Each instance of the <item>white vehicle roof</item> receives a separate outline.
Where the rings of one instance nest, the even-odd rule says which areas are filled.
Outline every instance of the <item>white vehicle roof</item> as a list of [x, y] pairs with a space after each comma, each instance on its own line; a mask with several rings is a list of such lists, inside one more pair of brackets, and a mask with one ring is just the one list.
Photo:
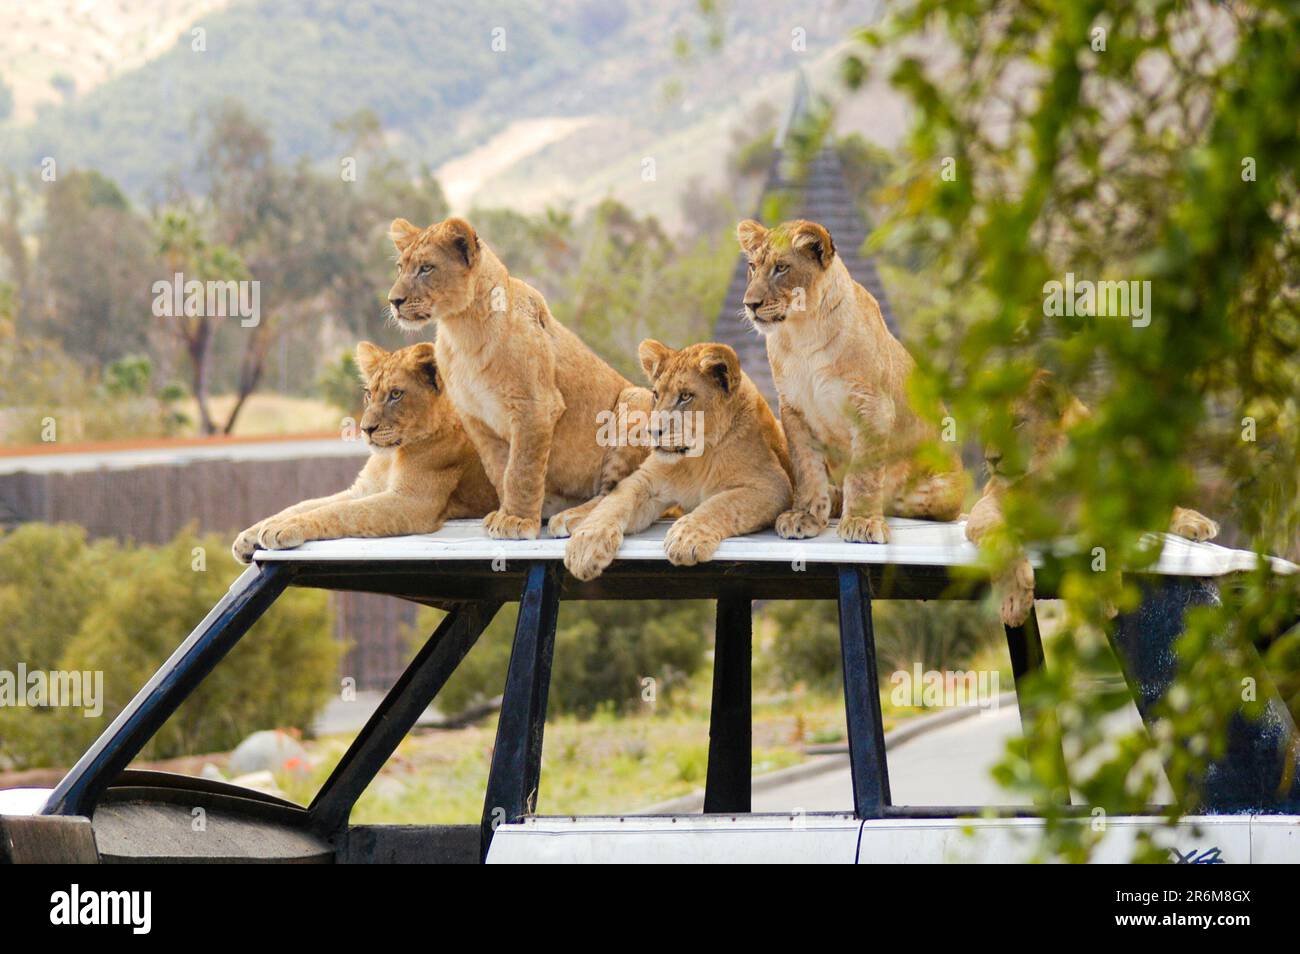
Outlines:
[[[965, 522], [946, 523], [890, 517], [891, 542], [887, 545], [848, 543], [838, 539], [834, 524], [816, 538], [798, 541], [780, 539], [773, 530], [723, 540], [713, 560], [777, 563], [876, 564], [953, 567], [979, 565], [979, 550], [965, 538]], [[311, 542], [292, 550], [256, 552], [258, 562], [316, 561], [562, 560], [566, 539], [544, 536], [532, 541], [501, 541], [488, 538], [479, 520], [452, 520], [435, 534], [366, 539], [355, 538]], [[1151, 571], [1159, 574], [1200, 577], [1216, 577], [1254, 569], [1257, 558], [1253, 552], [1226, 548], [1212, 543], [1197, 543], [1167, 534], [1152, 534], [1152, 539], [1163, 539], [1163, 551]], [[663, 538], [672, 521], [659, 521], [643, 532], [626, 537], [616, 556], [619, 560], [664, 561]], [[1275, 557], [1269, 558], [1276, 573], [1293, 573], [1300, 570], [1295, 564]], [[1041, 555], [1031, 554], [1032, 563], [1041, 564]]]

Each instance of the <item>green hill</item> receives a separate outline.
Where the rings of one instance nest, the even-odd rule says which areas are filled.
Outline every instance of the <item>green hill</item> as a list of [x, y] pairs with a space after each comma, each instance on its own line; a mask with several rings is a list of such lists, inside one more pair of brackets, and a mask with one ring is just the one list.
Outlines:
[[[55, 156], [61, 167], [96, 167], [137, 195], [159, 187], [169, 173], [192, 166], [193, 122], [213, 101], [233, 96], [265, 123], [283, 157], [334, 161], [345, 148], [331, 124], [364, 108], [377, 113], [397, 153], [433, 166], [474, 149], [518, 120], [540, 117], [617, 119], [635, 126], [639, 136], [655, 139], [723, 115], [733, 116], [737, 95], [826, 53], [867, 17], [858, 5], [758, 0], [731, 9], [724, 54], [710, 55], [703, 39], [709, 29], [694, 0], [517, 0], [461, 4], [408, 0], [238, 0], [224, 10], [199, 17], [206, 49], [196, 51], [188, 29], [167, 52], [22, 126], [4, 129], [0, 165], [30, 169], [45, 156]], [[794, 49], [792, 30], [806, 32], [806, 49]], [[684, 60], [677, 54], [683, 37], [697, 54]], [[670, 83], [679, 86], [680, 96], [664, 95]]]

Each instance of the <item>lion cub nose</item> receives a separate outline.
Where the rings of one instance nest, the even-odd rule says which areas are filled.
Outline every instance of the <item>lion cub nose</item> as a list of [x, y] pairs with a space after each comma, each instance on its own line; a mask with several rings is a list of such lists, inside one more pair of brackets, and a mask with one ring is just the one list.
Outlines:
[[362, 432], [367, 436], [372, 436], [376, 429], [377, 429], [377, 425], [363, 425], [361, 428]]
[[405, 302], [406, 298], [403, 297], [401, 298], [390, 297], [388, 300], [393, 307], [398, 308]]
[[762, 306], [762, 301], [751, 301], [747, 300], [743, 302], [744, 307], [749, 313], [754, 314]]

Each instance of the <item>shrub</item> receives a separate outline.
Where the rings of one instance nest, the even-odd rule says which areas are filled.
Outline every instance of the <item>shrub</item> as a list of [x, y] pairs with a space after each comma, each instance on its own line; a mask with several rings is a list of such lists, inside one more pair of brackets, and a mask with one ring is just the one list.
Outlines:
[[[927, 669], [943, 670], [963, 668], [983, 648], [1000, 645], [1004, 633], [986, 602], [885, 600], [873, 602], [873, 625], [881, 677], [919, 662]], [[801, 683], [822, 691], [838, 691], [841, 685], [841, 653], [836, 602], [826, 601], [775, 601], [763, 605], [755, 618], [770, 621], [772, 631], [758, 646], [758, 668], [763, 677], [776, 687], [787, 688]]]
[[[603, 708], [624, 713], [642, 708], [643, 679], [653, 678], [656, 705], [671, 705], [673, 694], [704, 664], [706, 650], [711, 640], [713, 613], [709, 603], [702, 601], [610, 601], [561, 604], [548, 706], [551, 714], [576, 714], [587, 718]], [[505, 606], [437, 698], [438, 708], [452, 715], [502, 693], [513, 637], [517, 606]], [[436, 625], [441, 614], [427, 609], [418, 616], [416, 636], [421, 643]]]
[[[225, 559], [225, 541], [217, 536], [199, 537], [186, 530], [165, 546], [132, 548], [109, 543], [87, 545], [80, 529], [32, 523], [0, 539], [0, 611], [7, 623], [0, 637], [0, 666], [12, 669], [21, 661], [31, 670], [103, 671], [103, 711], [97, 720], [73, 709], [0, 709], [0, 753], [17, 766], [69, 764], [107, 726], [187, 634], [225, 593], [238, 570]], [[141, 757], [156, 758], [228, 749], [254, 730], [271, 727], [308, 726], [332, 686], [341, 647], [334, 642], [327, 594], [311, 591], [292, 591], [282, 596], [157, 734]]]

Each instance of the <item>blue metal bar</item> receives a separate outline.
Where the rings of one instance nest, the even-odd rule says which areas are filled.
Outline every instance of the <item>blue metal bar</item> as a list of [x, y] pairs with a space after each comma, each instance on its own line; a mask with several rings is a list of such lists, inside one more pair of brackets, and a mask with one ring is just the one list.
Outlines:
[[380, 703], [315, 797], [309, 808], [313, 829], [332, 835], [346, 827], [353, 805], [435, 697], [495, 616], [501, 603], [490, 602], [459, 604], [448, 613]]
[[[1300, 732], [1253, 647], [1239, 647], [1255, 659], [1256, 698], [1265, 704], [1262, 716], [1254, 719], [1239, 710], [1227, 726], [1227, 747], [1224, 756], [1210, 765], [1204, 779], [1169, 779], [1179, 792], [1190, 784], [1198, 789], [1203, 811], [1218, 813], [1253, 811], [1293, 813], [1300, 810]], [[1196, 606], [1219, 604], [1218, 588], [1211, 580], [1160, 576], [1141, 580], [1142, 602], [1135, 612], [1118, 616], [1111, 640], [1139, 711], [1149, 729], [1155, 730], [1157, 704], [1173, 684], [1178, 668], [1176, 642], [1183, 632], [1185, 612]], [[1222, 690], [1239, 694], [1242, 687], [1229, 685]]]
[[874, 636], [872, 624], [870, 586], [858, 566], [841, 564], [838, 569], [839, 589], [838, 601], [847, 725], [856, 818], [880, 817], [885, 807], [891, 804]]
[[288, 562], [250, 566], [231, 586], [226, 594], [176, 650], [58, 784], [44, 807], [43, 814], [90, 816], [100, 796], [186, 698], [286, 588], [294, 571]]
[[535, 561], [529, 567], [521, 599], [487, 786], [482, 823], [482, 854], [485, 859], [495, 828], [501, 823], [517, 821], [535, 809], [539, 784], [543, 737], [559, 603], [559, 567], [555, 562]]
[[747, 593], [721, 596], [717, 599], [716, 608], [713, 684], [709, 734], [710, 740], [704, 804], [704, 813], [748, 813], [751, 809], [752, 735], [752, 602]]

